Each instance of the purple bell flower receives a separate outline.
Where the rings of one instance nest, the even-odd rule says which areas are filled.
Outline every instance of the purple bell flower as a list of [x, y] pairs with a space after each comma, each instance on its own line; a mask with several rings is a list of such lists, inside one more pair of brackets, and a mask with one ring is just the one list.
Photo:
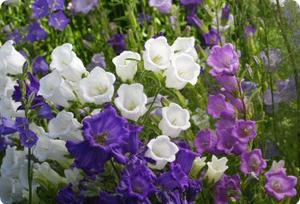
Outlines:
[[247, 120], [248, 121], [242, 120], [237, 120], [235, 126], [232, 132], [232, 134], [242, 143], [247, 143], [255, 138], [257, 134], [256, 129], [256, 123], [255, 121]]
[[212, 67], [212, 69], [210, 72], [211, 75], [214, 76], [221, 74], [225, 74], [232, 75], [236, 74], [239, 68], [239, 54], [235, 51], [235, 47], [231, 44], [226, 44], [221, 47], [219, 46], [215, 46], [213, 47], [209, 56], [207, 60], [208, 65]]
[[231, 154], [235, 146], [239, 144], [239, 142], [236, 137], [235, 138], [232, 134], [232, 130], [230, 129], [223, 129], [221, 130], [217, 130], [218, 139], [217, 146], [216, 145], [217, 149], [218, 150], [226, 154]]
[[186, 7], [191, 6], [196, 6], [202, 3], [202, 0], [180, 0], [181, 5]]
[[189, 149], [184, 148], [180, 148], [180, 149], [176, 156], [176, 160], [175, 163], [180, 165], [183, 171], [188, 175], [193, 165], [193, 163], [195, 159], [198, 155]]
[[84, 202], [83, 196], [82, 196], [77, 193], [73, 191], [71, 183], [65, 187], [59, 190], [56, 197], [56, 203], [59, 204], [83, 204]]
[[227, 21], [229, 19], [230, 13], [230, 9], [231, 11], [229, 4], [226, 4], [224, 8], [222, 9], [222, 13], [221, 18], [223, 21]]
[[218, 182], [215, 187], [214, 192], [214, 203], [217, 204], [225, 204], [229, 203], [232, 198], [233, 198], [238, 201], [241, 195], [240, 182], [241, 184], [240, 176], [237, 174], [236, 174], [231, 176], [227, 175], [224, 175]]
[[47, 0], [35, 0], [33, 4], [32, 5], [32, 17], [35, 19], [39, 19], [48, 15], [49, 13], [49, 8]]
[[13, 133], [17, 132], [17, 128], [14, 122], [7, 118], [3, 117], [1, 117], [0, 120], [0, 136], [5, 135], [13, 134]]
[[49, 67], [44, 57], [40, 56], [38, 56], [33, 62], [33, 74], [43, 74], [43, 75], [47, 73], [49, 69]]
[[25, 147], [30, 148], [34, 146], [37, 143], [38, 139], [37, 135], [32, 131], [29, 128], [29, 121], [25, 118], [17, 117], [16, 120], [16, 126], [19, 133], [21, 145]]
[[217, 82], [227, 91], [231, 93], [234, 92], [238, 91], [239, 87], [238, 86], [238, 81], [236, 77], [237, 76], [225, 75], [221, 74], [223, 75], [217, 75], [216, 78]]
[[268, 194], [273, 197], [280, 201], [287, 197], [292, 197], [296, 196], [297, 193], [296, 188], [297, 182], [297, 178], [293, 176], [287, 176], [285, 172], [282, 170], [281, 170], [273, 172], [269, 172], [265, 174], [266, 180], [265, 189]]
[[91, 10], [97, 6], [98, 2], [98, 0], [72, 0], [72, 7], [76, 14], [77, 13], [81, 13], [86, 14], [91, 11]]
[[245, 37], [248, 39], [254, 36], [256, 32], [256, 30], [252, 25], [248, 25], [245, 29]]
[[115, 50], [116, 54], [119, 54], [125, 50], [126, 48], [125, 36], [122, 34], [116, 34], [112, 36], [108, 41], [108, 42], [113, 49]]
[[240, 169], [243, 173], [248, 174], [254, 173], [255, 175], [259, 175], [267, 166], [266, 162], [262, 157], [262, 153], [260, 149], [255, 149], [249, 152], [244, 152], [241, 156], [241, 164]]
[[257, 89], [257, 84], [253, 82], [244, 80], [241, 82], [241, 86], [242, 90], [246, 95], [251, 96], [253, 91]]
[[65, 6], [65, 0], [47, 0], [50, 10], [53, 11], [64, 10]]
[[124, 196], [122, 197], [128, 198], [125, 200], [134, 200], [142, 202], [148, 200], [148, 197], [155, 192], [156, 188], [154, 184], [155, 184], [156, 178], [155, 174], [147, 167], [147, 162], [136, 157], [133, 157], [128, 164], [122, 174], [119, 186], [118, 185], [117, 192], [118, 192]]
[[186, 16], [186, 20], [188, 24], [188, 25], [195, 26], [197, 28], [201, 28], [203, 24], [202, 20], [200, 19], [199, 18], [196, 13], [192, 13], [194, 14], [190, 14]]
[[21, 43], [22, 39], [23, 41], [23, 37], [22, 35], [18, 29], [13, 30], [11, 33], [8, 34], [7, 40], [12, 40], [17, 44]]
[[75, 158], [75, 166], [84, 170], [90, 174], [103, 172], [104, 164], [113, 157], [119, 162], [124, 163], [128, 160], [127, 159], [124, 153], [133, 151], [137, 149], [138, 142], [137, 135], [141, 131], [141, 127], [128, 124], [127, 120], [118, 115], [116, 110], [111, 106], [109, 105], [101, 112], [95, 115], [88, 117], [83, 120], [83, 131], [84, 141], [79, 142], [75, 141], [67, 141], [66, 146], [68, 150]]
[[194, 142], [195, 146], [197, 150], [200, 154], [207, 152], [213, 152], [214, 149], [216, 145], [217, 139], [217, 137], [211, 130], [207, 129], [206, 130], [202, 130], [198, 133]]
[[219, 44], [221, 40], [221, 37], [217, 30], [212, 28], [208, 33], [204, 33], [203, 35], [204, 41], [206, 46], [214, 46]]
[[51, 14], [49, 18], [49, 26], [53, 27], [56, 30], [63, 31], [68, 25], [70, 21], [65, 15], [63, 11], [58, 11], [58, 12]]
[[155, 8], [157, 9], [162, 13], [170, 13], [172, 8], [172, 0], [149, 0], [149, 4], [150, 6]]
[[46, 39], [47, 35], [48, 35], [47, 33], [41, 26], [38, 22], [33, 23], [29, 24], [28, 31], [28, 35], [27, 33], [26, 39], [30, 42], [40, 41]]
[[282, 57], [280, 49], [270, 48], [268, 51], [268, 56], [266, 51], [261, 52], [260, 56], [265, 66], [266, 70], [270, 72], [274, 72], [277, 71], [278, 67], [282, 60]]
[[208, 100], [207, 112], [214, 118], [220, 118], [221, 114], [226, 112], [229, 115], [235, 115], [235, 110], [233, 106], [229, 103], [225, 101], [225, 96], [221, 94], [217, 94], [219, 95], [209, 95]]

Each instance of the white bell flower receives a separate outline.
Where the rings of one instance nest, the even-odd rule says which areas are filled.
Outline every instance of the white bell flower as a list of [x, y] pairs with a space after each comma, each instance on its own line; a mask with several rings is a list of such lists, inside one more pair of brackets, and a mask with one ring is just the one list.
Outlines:
[[114, 93], [114, 87], [113, 85], [115, 81], [115, 77], [113, 73], [107, 72], [103, 69], [99, 67], [95, 67], [86, 78], [81, 79], [78, 84], [78, 90], [80, 99], [84, 102], [92, 103], [100, 105], [101, 104], [108, 102], [110, 102], [112, 97]]
[[177, 104], [173, 103], [169, 103], [171, 104], [167, 107], [162, 108], [162, 119], [159, 124], [159, 128], [165, 136], [166, 135], [167, 135], [173, 138], [178, 137], [182, 130], [187, 130], [190, 126], [189, 118], [190, 120], [190, 115], [187, 109], [183, 109], [182, 107]]
[[2, 96], [11, 97], [14, 91], [14, 86], [17, 85], [16, 81], [14, 81], [11, 79], [12, 78], [5, 75], [1, 75], [0, 73], [0, 97]]
[[9, 145], [6, 149], [5, 155], [2, 161], [0, 172], [2, 177], [9, 177], [18, 178], [19, 173], [24, 162], [26, 158], [26, 154], [24, 151], [20, 151], [16, 150], [16, 146], [10, 147]]
[[53, 51], [51, 55], [52, 62], [50, 64], [50, 69], [53, 70], [58, 70], [61, 74], [64, 77], [68, 80], [73, 81], [79, 81], [82, 77], [83, 74], [87, 72], [81, 60], [76, 56], [75, 52], [72, 51], [73, 46], [69, 43], [66, 43], [62, 45], [57, 47], [56, 47]]
[[34, 169], [34, 180], [40, 180], [47, 181], [51, 183], [57, 187], [59, 183], [66, 183], [66, 179], [65, 178], [60, 176], [57, 172], [53, 170], [47, 162], [43, 162], [42, 164], [36, 163], [35, 162]]
[[42, 96], [46, 99], [52, 101], [54, 104], [59, 105], [64, 107], [68, 107], [69, 105], [69, 101], [74, 101], [76, 97], [75, 96], [71, 87], [62, 77], [59, 73], [59, 72], [55, 70], [47, 75], [40, 79], [40, 88], [37, 94]]
[[195, 47], [195, 38], [193, 37], [178, 37], [174, 42], [172, 46], [173, 49], [175, 54], [178, 54], [185, 53], [193, 57], [194, 60], [196, 60], [198, 59], [198, 55], [196, 50]]
[[36, 133], [39, 137], [39, 139], [33, 149], [33, 155], [41, 162], [48, 160], [52, 160], [56, 161], [62, 165], [62, 166], [66, 166], [70, 163], [70, 159], [66, 158], [65, 155], [69, 155], [67, 148], [65, 146], [65, 141], [61, 140], [51, 139], [47, 137], [47, 134], [42, 127], [37, 126], [37, 125], [33, 123], [31, 124], [30, 125], [30, 129]]
[[158, 72], [162, 70], [164, 70], [168, 67], [170, 63], [170, 59], [171, 59], [174, 53], [173, 49], [172, 48], [168, 43], [166, 38], [162, 36], [157, 38], [152, 38], [146, 41], [145, 45], [145, 49], [143, 54], [144, 66], [146, 70], [149, 70], [154, 72]]
[[139, 53], [128, 51], [123, 51], [122, 53], [114, 58], [113, 58], [112, 62], [113, 62], [116, 68], [116, 72], [123, 82], [130, 80], [129, 81], [133, 80], [135, 75], [137, 71], [137, 65], [140, 60], [141, 62], [141, 57], [139, 54]]
[[174, 88], [178, 90], [179, 90], [185, 87], [187, 83], [194, 85], [197, 83], [197, 80], [200, 73], [200, 67], [194, 60], [190, 55], [184, 53], [180, 54], [175, 54], [171, 61], [171, 64], [165, 72], [166, 78], [166, 87], [170, 88]]
[[146, 108], [147, 98], [146, 94], [144, 93], [144, 89], [142, 84], [137, 83], [129, 85], [127, 84], [122, 84], [119, 88], [117, 92], [118, 97], [116, 97], [114, 102], [117, 107], [121, 112], [122, 116], [126, 117], [125, 118], [137, 121], [139, 117], [143, 115], [147, 110]]
[[26, 61], [26, 60], [23, 55], [16, 51], [13, 45], [13, 41], [11, 40], [8, 41], [0, 47], [0, 73], [3, 72], [1, 73], [5, 72], [13, 75], [20, 74], [21, 74], [23, 70], [23, 66]]
[[206, 176], [210, 182], [214, 182], [214, 183], [220, 180], [220, 179], [224, 173], [228, 168], [227, 164], [228, 160], [226, 157], [223, 157], [219, 159], [214, 155], [213, 154], [211, 162], [207, 162], [208, 169], [206, 175]]
[[82, 180], [84, 177], [82, 171], [80, 169], [73, 167], [75, 168], [70, 169], [66, 169], [65, 168], [64, 173], [67, 183], [71, 183], [73, 186], [77, 186], [81, 179]]
[[70, 112], [66, 112], [65, 109], [57, 114], [57, 116], [49, 121], [48, 128], [49, 134], [48, 132], [49, 137], [54, 138], [58, 138], [65, 141], [70, 140], [82, 140], [81, 127], [83, 126], [76, 120], [78, 119], [74, 118], [74, 114]]
[[1, 178], [0, 176], [0, 201], [1, 201], [5, 204], [11, 204], [17, 202], [19, 202], [23, 200], [23, 194], [22, 192], [23, 188], [21, 184], [18, 179], [7, 177], [2, 176]]
[[8, 118], [23, 117], [24, 115], [24, 111], [22, 110], [17, 110], [18, 108], [21, 104], [21, 102], [16, 102], [10, 97], [12, 96], [4, 95], [0, 95], [0, 104], [1, 116]]
[[146, 157], [153, 159], [156, 163], [157, 164], [149, 164], [150, 167], [154, 169], [159, 169], [159, 170], [163, 169], [168, 162], [172, 162], [175, 161], [177, 152], [179, 151], [179, 149], [175, 143], [171, 142], [169, 137], [165, 135], [161, 135], [156, 138], [151, 140], [150, 141], [147, 145], [148, 149], [145, 154]]

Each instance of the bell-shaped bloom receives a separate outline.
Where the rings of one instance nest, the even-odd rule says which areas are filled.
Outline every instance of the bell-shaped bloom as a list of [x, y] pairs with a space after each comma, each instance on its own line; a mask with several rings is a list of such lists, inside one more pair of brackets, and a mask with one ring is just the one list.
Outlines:
[[124, 164], [127, 160], [126, 153], [135, 151], [138, 143], [139, 143], [138, 134], [141, 130], [140, 127], [128, 123], [126, 119], [118, 115], [117, 111], [111, 106], [107, 106], [103, 111], [90, 117], [86, 117], [83, 121], [83, 131], [84, 141], [78, 142], [68, 141], [66, 145], [69, 151], [75, 158], [75, 166], [82, 169], [86, 172], [91, 174], [103, 172], [105, 163], [113, 157], [119, 162]]
[[82, 126], [77, 120], [72, 112], [67, 112], [64, 110], [60, 112], [59, 112], [56, 117], [50, 120], [48, 126], [48, 133], [49, 137], [54, 138], [58, 138], [65, 141], [70, 140], [82, 140], [81, 132], [81, 128]]
[[239, 175], [237, 174], [229, 176], [230, 175], [224, 175], [220, 180], [215, 186], [214, 193], [214, 199], [216, 204], [223, 204], [228, 203], [232, 200], [239, 200], [241, 193], [241, 180]]
[[99, 67], [95, 67], [86, 78], [81, 79], [78, 84], [78, 90], [80, 99], [84, 102], [98, 104], [102, 104], [108, 102], [110, 102], [114, 92], [114, 87], [113, 85], [115, 81], [115, 77], [113, 73], [107, 72], [103, 69]]
[[151, 7], [155, 7], [157, 9], [162, 13], [170, 13], [172, 8], [172, 0], [149, 0], [149, 4]]
[[239, 87], [238, 86], [238, 81], [236, 77], [237, 76], [226, 75], [222, 75], [224, 74], [216, 76], [216, 79], [217, 81], [220, 85], [221, 86], [227, 91], [231, 93], [237, 91], [238, 91]]
[[129, 51], [123, 51], [122, 53], [114, 58], [113, 58], [112, 62], [113, 62], [116, 68], [116, 72], [118, 76], [124, 82], [128, 80], [130, 81], [134, 79], [134, 77], [137, 71], [137, 65], [140, 60], [141, 60], [141, 56], [138, 53]]
[[179, 90], [185, 87], [187, 83], [194, 85], [197, 83], [198, 77], [200, 73], [200, 66], [194, 61], [193, 57], [185, 53], [181, 53], [183, 54], [175, 54], [172, 59], [170, 65], [165, 72], [166, 78], [166, 87], [170, 88], [174, 88], [178, 90]]
[[56, 30], [62, 31], [65, 30], [65, 29], [68, 25], [70, 23], [70, 19], [66, 17], [66, 16], [63, 11], [57, 11], [59, 12], [52, 13], [49, 18], [48, 22], [49, 26], [53, 27]]
[[161, 36], [157, 38], [152, 38], [146, 41], [145, 45], [145, 49], [143, 54], [144, 66], [146, 70], [151, 70], [149, 71], [157, 72], [163, 70], [165, 70], [170, 65], [170, 61], [173, 55], [173, 50], [169, 44], [168, 43], [166, 38], [162, 36]]
[[32, 8], [32, 17], [35, 19], [39, 19], [44, 17], [48, 15], [49, 13], [49, 6], [47, 0], [35, 0], [31, 6]]
[[219, 46], [214, 46], [211, 51], [211, 52], [207, 60], [208, 65], [212, 67], [212, 69], [209, 73], [214, 76], [221, 74], [228, 74], [232, 75], [236, 73], [238, 71], [239, 67], [239, 54], [235, 51], [235, 47], [231, 44], [226, 44], [221, 47]]
[[37, 94], [42, 96], [46, 99], [52, 101], [54, 104], [59, 105], [64, 107], [68, 107], [69, 105], [69, 101], [71, 101], [75, 100], [75, 96], [71, 87], [70, 84], [65, 81], [62, 77], [59, 72], [55, 70], [49, 74], [45, 75], [44, 77], [40, 79], [40, 88]]
[[95, 7], [97, 6], [98, 2], [98, 0], [72, 0], [72, 9], [77, 13], [82, 13], [86, 14], [90, 11]]
[[255, 175], [259, 175], [267, 166], [267, 164], [265, 160], [263, 159], [261, 150], [259, 149], [255, 149], [250, 152], [244, 152], [241, 156], [241, 164], [240, 169], [243, 173], [248, 174], [254, 173]]
[[38, 57], [34, 59], [32, 67], [34, 68], [32, 68], [33, 70], [33, 74], [37, 74], [39, 73], [43, 74], [47, 73], [47, 72], [49, 68], [49, 66], [46, 61], [44, 57], [40, 56], [38, 56]]
[[143, 115], [147, 110], [146, 108], [147, 98], [146, 94], [144, 93], [144, 89], [142, 84], [137, 83], [129, 85], [127, 84], [122, 84], [119, 88], [117, 92], [118, 97], [116, 97], [114, 102], [117, 107], [121, 112], [122, 116], [126, 117], [125, 118], [137, 121], [139, 117]]
[[145, 156], [155, 161], [155, 164], [150, 164], [149, 162], [149, 166], [154, 169], [158, 169], [160, 170], [164, 168], [168, 162], [172, 162], [175, 161], [177, 152], [179, 151], [179, 149], [175, 143], [171, 142], [169, 137], [165, 135], [161, 135], [156, 138], [152, 139], [147, 145], [148, 148], [145, 154]]
[[[234, 16], [227, 11], [223, 12], [223, 10], [220, 10], [213, 20], [212, 24], [212, 28], [221, 31], [219, 32], [224, 32], [231, 28], [233, 25], [234, 27]], [[223, 14], [227, 13], [226, 15]], [[225, 9], [226, 10], [226, 6]], [[230, 13], [230, 10], [229, 11]]]
[[255, 138], [257, 134], [256, 129], [256, 125], [255, 121], [247, 120], [248, 121], [242, 120], [237, 120], [235, 126], [233, 129], [232, 134], [242, 143], [247, 143]]
[[269, 171], [270, 172], [275, 172], [281, 170], [284, 172], [286, 172], [285, 163], [285, 161], [283, 160], [278, 161], [278, 162], [274, 160], [272, 163], [272, 165]]
[[174, 53], [178, 54], [185, 53], [191, 56], [196, 60], [198, 59], [198, 55], [196, 50], [195, 47], [195, 38], [193, 37], [178, 37], [174, 42], [172, 46]]
[[162, 119], [159, 124], [159, 127], [163, 134], [169, 136], [173, 138], [178, 137], [181, 132], [182, 131], [187, 130], [190, 126], [190, 121], [189, 123], [190, 115], [187, 109], [183, 109], [182, 107], [177, 104], [173, 103], [172, 103], [167, 107], [162, 108]]
[[26, 60], [23, 55], [16, 51], [13, 45], [13, 41], [9, 40], [0, 47], [0, 73], [6, 73], [14, 75], [19, 74], [21, 74], [23, 70], [23, 66], [26, 61]]
[[42, 180], [43, 181], [47, 181], [54, 185], [56, 187], [58, 187], [59, 184], [64, 183], [66, 182], [64, 177], [62, 177], [55, 171], [50, 167], [49, 163], [45, 162], [44, 162], [40, 164], [39, 163], [35, 163], [34, 168], [34, 179]]
[[[0, 203], [10, 204], [18, 202], [20, 202], [24, 199], [23, 196], [23, 191], [24, 189], [19, 180], [10, 177], [6, 177], [2, 175], [0, 178]], [[1, 0], [0, 2], [0, 7], [1, 5]]]
[[20, 138], [20, 142], [22, 146], [29, 148], [33, 147], [37, 142], [38, 141], [38, 137], [35, 132], [32, 131], [29, 127], [29, 122], [27, 118], [19, 117], [17, 117], [16, 120], [16, 125]]
[[2, 161], [1, 168], [0, 167], [1, 177], [10, 177], [14, 178], [18, 177], [19, 173], [21, 170], [22, 165], [26, 159], [26, 153], [23, 151], [18, 151], [15, 146], [11, 147], [9, 145], [6, 149], [5, 155]]
[[225, 96], [221, 94], [217, 94], [219, 95], [209, 95], [208, 100], [207, 112], [214, 118], [218, 118], [222, 115], [234, 116], [235, 112], [234, 106], [225, 101]]
[[66, 157], [63, 157], [69, 154], [65, 146], [65, 141], [61, 140], [49, 139], [43, 128], [38, 126], [35, 124], [30, 124], [30, 128], [39, 136], [39, 139], [36, 145], [34, 146], [33, 151], [33, 155], [41, 162], [43, 162], [47, 160], [53, 160], [58, 162], [59, 163], [63, 166], [68, 165], [66, 164], [70, 163]]
[[265, 174], [266, 180], [265, 189], [268, 194], [273, 197], [280, 201], [287, 197], [290, 198], [296, 196], [297, 194], [296, 188], [297, 184], [297, 178], [294, 176], [289, 176], [282, 170], [281, 170], [273, 172], [269, 172]]
[[73, 81], [79, 81], [82, 77], [83, 74], [87, 72], [81, 60], [76, 56], [75, 52], [72, 51], [73, 47], [71, 43], [66, 43], [62, 45], [55, 48], [52, 53], [51, 56], [52, 61], [50, 65], [50, 69], [59, 71], [63, 77], [64, 77], [68, 80]]
[[200, 131], [199, 131], [194, 142], [195, 146], [197, 150], [200, 154], [207, 152], [208, 152], [212, 153], [214, 150], [217, 142], [217, 138], [216, 134], [209, 129], [204, 129]]
[[132, 157], [125, 169], [122, 173], [121, 179], [119, 185], [117, 189], [117, 192], [121, 193], [124, 198], [128, 198], [125, 200], [137, 200], [142, 202], [143, 201], [149, 200], [149, 196], [155, 192], [156, 188], [154, 184], [155, 184], [156, 177], [154, 173], [147, 167], [147, 163], [143, 160], [141, 160], [136, 157]]
[[221, 40], [221, 38], [219, 32], [215, 29], [209, 29], [211, 30], [207, 33], [204, 33], [203, 36], [205, 43], [205, 45], [210, 46], [218, 45]]
[[214, 182], [214, 183], [220, 180], [220, 179], [224, 173], [228, 168], [227, 164], [228, 160], [226, 157], [223, 157], [219, 159], [214, 155], [213, 154], [212, 159], [210, 162], [207, 162], [208, 169], [206, 175], [206, 176], [210, 182]]
[[207, 158], [208, 157], [196, 157], [193, 162], [192, 168], [190, 174], [190, 175], [195, 178], [196, 176], [197, 178], [203, 168], [206, 166], [206, 162], [205, 162]]

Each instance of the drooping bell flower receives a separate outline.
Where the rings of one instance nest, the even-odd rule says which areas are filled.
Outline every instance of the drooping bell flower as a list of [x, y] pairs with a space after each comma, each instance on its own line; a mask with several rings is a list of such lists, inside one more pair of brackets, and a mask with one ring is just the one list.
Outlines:
[[249, 174], [254, 173], [255, 175], [259, 175], [267, 166], [266, 161], [263, 159], [261, 150], [259, 149], [255, 149], [249, 152], [244, 152], [241, 156], [241, 163], [240, 170], [245, 174]]

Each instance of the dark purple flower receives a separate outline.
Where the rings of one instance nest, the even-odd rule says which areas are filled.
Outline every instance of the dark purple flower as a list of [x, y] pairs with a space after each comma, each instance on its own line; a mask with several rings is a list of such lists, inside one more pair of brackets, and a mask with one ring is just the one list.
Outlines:
[[175, 163], [180, 165], [183, 171], [188, 175], [193, 165], [193, 163], [195, 159], [198, 155], [191, 150], [189, 149], [184, 148], [180, 148], [180, 149], [176, 156], [176, 160]]
[[233, 106], [229, 103], [225, 101], [225, 96], [221, 94], [217, 94], [219, 95], [209, 95], [208, 100], [207, 112], [214, 118], [218, 118], [222, 115], [221, 114], [226, 112], [228, 115], [232, 115], [232, 117], [235, 113], [235, 110]]
[[232, 129], [223, 129], [221, 130], [217, 130], [218, 140], [217, 145], [217, 149], [222, 152], [226, 154], [228, 154], [232, 153], [233, 150], [236, 145], [238, 145], [239, 142], [238, 142], [237, 138], [232, 135]]
[[179, 189], [184, 190], [187, 186], [188, 188], [188, 181], [189, 179], [187, 175], [183, 170], [179, 164], [172, 164], [169, 172], [164, 173], [158, 178], [158, 182], [165, 190], [170, 191], [177, 189]]
[[71, 183], [65, 187], [59, 190], [56, 197], [56, 203], [59, 204], [83, 204], [84, 202], [83, 196], [82, 196], [77, 193], [73, 191]]
[[269, 172], [265, 174], [266, 180], [265, 189], [267, 193], [271, 196], [275, 197], [278, 201], [280, 201], [287, 197], [292, 197], [296, 196], [297, 192], [295, 188], [296, 188], [297, 182], [297, 178], [294, 176], [287, 176], [285, 172], [282, 170], [281, 170], [273, 172]]
[[152, 19], [152, 16], [147, 14], [143, 12], [142, 12], [138, 14], [138, 22], [142, 25], [144, 25], [148, 23], [151, 23]]
[[196, 6], [202, 3], [202, 0], [180, 0], [181, 5], [184, 6]]
[[104, 192], [101, 192], [97, 203], [102, 204], [126, 204], [126, 202], [121, 195], [108, 193], [103, 191]]
[[9, 119], [4, 117], [0, 117], [0, 136], [5, 135], [7, 135], [15, 133], [17, 130], [17, 128], [14, 122]]
[[91, 11], [91, 10], [97, 6], [98, 2], [98, 0], [72, 0], [72, 6], [73, 10], [77, 13], [82, 13], [86, 14]]
[[171, 12], [172, 4], [172, 0], [162, 0], [164, 1], [158, 0], [149, 0], [149, 4], [150, 6], [155, 8], [159, 10], [162, 13], [169, 13]]
[[210, 72], [211, 75], [215, 76], [221, 74], [227, 74], [231, 75], [236, 74], [239, 68], [239, 54], [235, 51], [235, 47], [231, 44], [226, 44], [221, 47], [219, 46], [215, 46], [213, 47], [209, 56], [207, 60], [207, 64], [213, 68]]
[[10, 33], [8, 35], [8, 40], [12, 40], [17, 44], [19, 44], [22, 40], [23, 38], [19, 30], [17, 29], [14, 30]]
[[253, 91], [257, 89], [257, 84], [253, 82], [244, 80], [241, 82], [241, 86], [242, 90], [246, 95], [251, 96]]
[[248, 25], [245, 29], [245, 36], [246, 38], [250, 38], [254, 36], [256, 32], [256, 30], [252, 25]]
[[257, 134], [256, 129], [256, 123], [255, 121], [247, 120], [237, 120], [234, 128], [232, 132], [232, 133], [239, 141], [239, 142], [243, 143], [247, 143], [255, 138]]
[[67, 27], [70, 21], [65, 15], [63, 11], [59, 11], [50, 15], [49, 20], [48, 22], [50, 26], [57, 30], [62, 31]]
[[33, 74], [46, 74], [49, 69], [49, 67], [44, 57], [40, 56], [38, 56], [33, 62]]
[[262, 157], [262, 153], [260, 149], [255, 149], [249, 152], [244, 152], [241, 156], [241, 164], [240, 169], [243, 173], [247, 174], [254, 173], [255, 175], [259, 175], [267, 166], [266, 162]]
[[29, 148], [33, 147], [36, 143], [37, 143], [38, 139], [37, 135], [32, 131], [29, 128], [29, 123], [27, 119], [25, 118], [17, 117], [16, 120], [16, 126], [19, 133], [20, 139], [20, 143], [21, 141], [22, 146]]
[[226, 4], [224, 8], [222, 9], [222, 13], [221, 18], [223, 21], [227, 21], [229, 19], [230, 13], [230, 9], [231, 11], [229, 4]]
[[43, 40], [47, 37], [47, 32], [42, 28], [38, 22], [33, 23], [29, 24], [28, 30], [28, 34], [27, 34], [26, 38], [29, 42], [33, 42]]
[[238, 81], [236, 77], [237, 76], [225, 75], [221, 74], [223, 75], [218, 75], [217, 74], [216, 79], [221, 86], [227, 91], [229, 92], [233, 92], [238, 91], [239, 87], [238, 86]]
[[212, 152], [214, 149], [217, 141], [217, 137], [211, 130], [207, 129], [206, 130], [202, 130], [198, 133], [196, 138], [194, 142], [196, 148], [199, 153], [201, 154], [205, 152]]
[[50, 120], [55, 117], [55, 115], [52, 110], [50, 106], [46, 103], [44, 103], [40, 105], [39, 109], [38, 114], [41, 118]]
[[212, 28], [208, 33], [204, 33], [203, 36], [205, 43], [206, 46], [211, 46], [218, 45], [221, 40], [221, 38], [217, 30]]
[[158, 192], [157, 197], [158, 197], [160, 202], [158, 203], [169, 204], [183, 204], [187, 203], [186, 199], [182, 196], [180, 191], [176, 190], [172, 191], [163, 191], [163, 190]]
[[8, 145], [12, 145], [12, 141], [7, 137], [0, 134], [0, 153], [5, 150]]
[[65, 0], [47, 0], [49, 7], [51, 10], [51, 11], [64, 10], [65, 4]]
[[281, 62], [282, 61], [282, 57], [280, 49], [270, 48], [271, 49], [261, 52], [260, 56], [265, 66], [265, 69], [270, 72], [274, 72], [277, 71], [278, 67], [278, 66]]
[[108, 42], [114, 50], [115, 50], [116, 54], [120, 54], [122, 52], [126, 49], [125, 36], [122, 34], [116, 34], [112, 36], [111, 37], [108, 41]]
[[195, 26], [197, 28], [201, 28], [203, 24], [203, 23], [199, 18], [195, 12], [194, 14], [190, 14], [186, 16], [186, 20], [188, 24], [188, 25]]
[[151, 194], [154, 193], [156, 188], [154, 184], [155, 184], [156, 178], [155, 174], [147, 167], [147, 162], [137, 158], [138, 157], [133, 157], [127, 165], [125, 169], [122, 174], [119, 186], [118, 185], [117, 192], [118, 192], [124, 196], [122, 197], [128, 198], [125, 200], [131, 200], [146, 201]]
[[90, 71], [97, 66], [101, 67], [102, 68], [106, 68], [106, 64], [104, 55], [100, 54], [101, 53], [97, 53], [95, 54], [94, 54], [91, 60], [91, 62], [88, 66], [87, 69]]
[[109, 105], [101, 112], [95, 115], [88, 117], [83, 120], [83, 131], [84, 141], [78, 142], [68, 141], [66, 145], [69, 151], [75, 158], [75, 163], [76, 167], [81, 168], [89, 173], [98, 173], [102, 171], [105, 163], [113, 157], [119, 162], [124, 163], [128, 160], [127, 159], [124, 153], [133, 151], [137, 149], [137, 142], [139, 142], [137, 135], [141, 129], [139, 126], [132, 125], [128, 124], [127, 120], [119, 116], [116, 111], [113, 107]]
[[236, 119], [233, 115], [227, 112], [222, 112], [221, 115], [221, 119], [217, 121], [217, 123], [215, 125], [216, 129], [220, 130], [225, 129], [232, 129], [234, 127]]
[[225, 174], [217, 183], [215, 186], [214, 193], [215, 191], [214, 198], [214, 203], [217, 204], [226, 204], [230, 202], [231, 198], [233, 198], [238, 201], [241, 195], [240, 182], [241, 184], [240, 178], [241, 177], [237, 174], [230, 176]]
[[35, 0], [33, 4], [32, 5], [32, 17], [35, 19], [39, 19], [48, 15], [49, 13], [49, 8], [47, 0]]

